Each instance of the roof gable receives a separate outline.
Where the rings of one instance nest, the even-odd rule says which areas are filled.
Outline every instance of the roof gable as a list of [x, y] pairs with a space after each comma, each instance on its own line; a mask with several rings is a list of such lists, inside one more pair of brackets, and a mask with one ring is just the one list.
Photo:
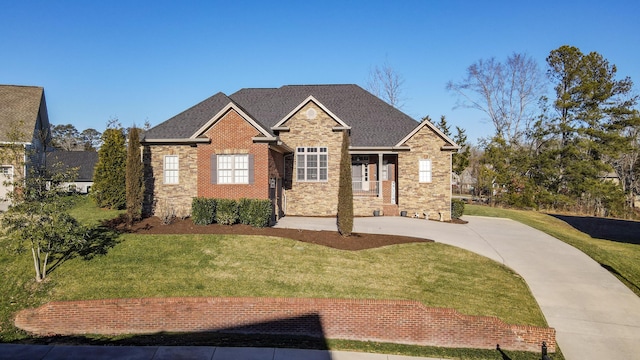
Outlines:
[[259, 123], [250, 116], [236, 104], [232, 102], [230, 102], [217, 113], [191, 136], [190, 139], [195, 139], [202, 136], [205, 132], [217, 122], [224, 117], [227, 112], [231, 110], [235, 110], [241, 117], [255, 128], [260, 132], [262, 136], [267, 137], [271, 137], [271, 133], [266, 129]]
[[15, 141], [28, 143], [32, 142], [39, 117], [43, 118], [42, 121], [48, 123], [48, 119], [44, 97], [44, 90], [42, 87], [30, 86], [0, 85], [0, 141], [5, 142], [15, 142]]
[[449, 137], [440, 130], [428, 120], [424, 120], [419, 124], [414, 129], [394, 146], [401, 146], [405, 143], [410, 139], [423, 128], [427, 127], [441, 138], [444, 142], [448, 144], [443, 146], [441, 150], [457, 150], [461, 147], [457, 144]]
[[293, 116], [305, 106], [310, 102], [312, 102], [321, 109], [339, 124], [346, 129], [350, 127], [346, 124], [338, 117], [334, 114], [326, 107], [312, 96], [310, 96], [303, 101], [297, 106], [289, 113], [277, 123], [272, 127], [275, 128], [279, 127], [283, 125]]

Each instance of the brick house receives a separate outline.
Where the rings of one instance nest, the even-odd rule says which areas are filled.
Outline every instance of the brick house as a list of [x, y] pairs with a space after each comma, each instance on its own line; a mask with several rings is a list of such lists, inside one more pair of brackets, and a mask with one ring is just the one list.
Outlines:
[[356, 85], [295, 85], [278, 88], [246, 88], [228, 96], [218, 93], [147, 131], [142, 139], [146, 183], [145, 214], [157, 214], [168, 207], [179, 213], [188, 214], [193, 197], [271, 199], [274, 204], [274, 220], [284, 215], [301, 216], [336, 216], [342, 134], [349, 135], [355, 216], [372, 216], [374, 212], [386, 215], [397, 215], [406, 210], [406, 215], [450, 220], [451, 182], [451, 155], [460, 147], [428, 121], [418, 122]]
[[22, 180], [29, 172], [29, 166], [38, 166], [44, 164], [47, 147], [51, 139], [50, 126], [43, 87], [32, 86], [0, 85], [0, 210], [6, 210], [9, 204], [7, 196], [13, 189], [13, 182]]

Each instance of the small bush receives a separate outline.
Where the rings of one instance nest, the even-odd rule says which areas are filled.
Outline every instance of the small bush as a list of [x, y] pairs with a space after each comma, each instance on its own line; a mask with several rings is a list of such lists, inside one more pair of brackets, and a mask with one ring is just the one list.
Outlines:
[[271, 200], [261, 200], [255, 199], [250, 202], [249, 211], [250, 219], [248, 224], [255, 227], [265, 227], [270, 225], [271, 218], [272, 214], [272, 204]]
[[218, 199], [216, 206], [215, 221], [220, 224], [227, 225], [231, 225], [235, 224], [238, 220], [238, 202], [232, 199]]
[[193, 223], [199, 225], [208, 225], [213, 223], [215, 218], [216, 212], [216, 199], [197, 197], [192, 200], [192, 207], [191, 214]]
[[176, 211], [174, 207], [166, 202], [158, 209], [158, 216], [161, 220], [162, 224], [167, 225], [171, 224], [175, 219], [176, 217]]
[[238, 201], [238, 220], [240, 224], [250, 225], [253, 216], [252, 211], [252, 205], [255, 200], [243, 198]]
[[451, 214], [452, 218], [459, 219], [464, 213], [465, 204], [464, 201], [457, 199], [452, 199], [451, 204]]

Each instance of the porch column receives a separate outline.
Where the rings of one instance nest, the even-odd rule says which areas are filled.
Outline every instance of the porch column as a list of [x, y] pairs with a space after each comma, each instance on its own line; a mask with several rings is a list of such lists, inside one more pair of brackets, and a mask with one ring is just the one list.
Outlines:
[[383, 157], [383, 153], [379, 153], [378, 156], [378, 162], [377, 171], [378, 177], [377, 175], [378, 187], [378, 197], [382, 199], [383, 195], [382, 176]]

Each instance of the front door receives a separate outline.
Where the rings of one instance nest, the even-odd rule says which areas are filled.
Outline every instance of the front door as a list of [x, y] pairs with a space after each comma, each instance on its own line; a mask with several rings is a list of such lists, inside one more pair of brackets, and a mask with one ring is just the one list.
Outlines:
[[370, 179], [369, 174], [369, 170], [368, 157], [362, 157], [360, 156], [353, 159], [352, 164], [352, 180], [354, 185], [353, 188], [356, 191], [369, 191], [369, 183]]

